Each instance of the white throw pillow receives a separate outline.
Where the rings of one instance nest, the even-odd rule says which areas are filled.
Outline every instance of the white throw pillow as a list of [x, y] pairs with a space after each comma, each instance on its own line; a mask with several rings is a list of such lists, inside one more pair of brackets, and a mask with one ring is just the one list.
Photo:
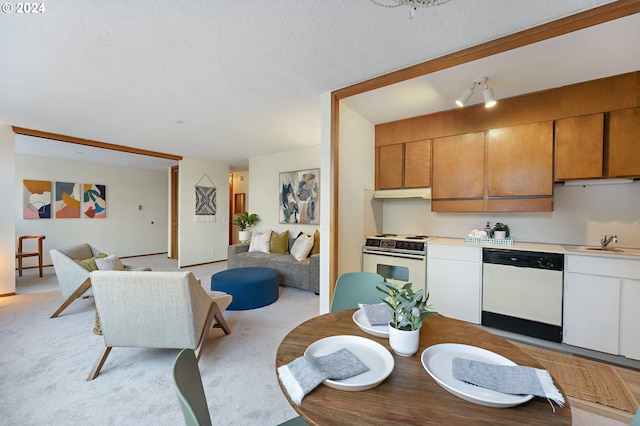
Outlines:
[[252, 235], [248, 252], [255, 252], [270, 253], [270, 247], [271, 229], [270, 229], [262, 233], [254, 232], [253, 231]]
[[307, 258], [312, 248], [314, 243], [314, 239], [305, 234], [301, 234], [301, 235], [297, 237], [291, 249], [290, 253], [296, 260], [301, 261]]
[[99, 270], [115, 270], [120, 271], [124, 270], [124, 266], [120, 260], [116, 255], [110, 255], [103, 258], [96, 258], [96, 265]]

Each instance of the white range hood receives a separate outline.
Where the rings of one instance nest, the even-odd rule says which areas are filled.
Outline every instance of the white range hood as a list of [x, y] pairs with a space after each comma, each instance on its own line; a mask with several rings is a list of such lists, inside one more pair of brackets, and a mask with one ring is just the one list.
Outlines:
[[634, 182], [634, 180], [630, 178], [620, 178], [618, 179], [601, 179], [579, 180], [568, 180], [564, 182], [564, 186], [592, 186], [601, 185], [624, 184], [629, 184]]
[[431, 199], [431, 188], [412, 188], [410, 189], [384, 190], [375, 190], [373, 197], [375, 199], [395, 199], [414, 198]]

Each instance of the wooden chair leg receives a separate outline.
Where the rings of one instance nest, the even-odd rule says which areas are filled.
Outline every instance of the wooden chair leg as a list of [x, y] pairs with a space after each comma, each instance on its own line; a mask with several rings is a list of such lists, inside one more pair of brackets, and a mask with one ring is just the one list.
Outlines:
[[216, 303], [215, 302], [213, 303], [214, 307], [214, 317], [216, 321], [216, 324], [212, 327], [218, 328], [222, 328], [225, 333], [227, 335], [231, 333], [230, 327], [228, 325], [222, 314], [222, 313]]
[[65, 309], [76, 299], [83, 293], [91, 287], [91, 283], [90, 278], [87, 278], [62, 304], [52, 315], [50, 318], [55, 318]]
[[43, 266], [42, 255], [41, 253], [38, 257], [39, 263], [39, 276], [42, 277], [43, 277]]
[[208, 332], [212, 326], [215, 316], [215, 308], [213, 308], [218, 306], [213, 302], [208, 312], [198, 343], [194, 351], [195, 351], [196, 359], [199, 360], [206, 338]]
[[22, 272], [23, 268], [22, 263], [22, 257], [18, 257], [18, 265], [19, 277], [22, 277]]
[[105, 347], [94, 365], [87, 380], [88, 381], [90, 381], [96, 378], [99, 374], [104, 363], [110, 352], [112, 348], [113, 347]]

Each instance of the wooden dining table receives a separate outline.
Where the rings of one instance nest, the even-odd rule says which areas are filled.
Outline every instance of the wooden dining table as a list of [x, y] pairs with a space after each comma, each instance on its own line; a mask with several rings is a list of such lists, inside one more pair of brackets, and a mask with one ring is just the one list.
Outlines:
[[444, 343], [455, 343], [469, 345], [485, 349], [503, 356], [519, 364], [544, 369], [536, 360], [505, 339], [490, 333], [475, 325], [452, 319], [433, 315], [424, 322], [420, 332], [420, 346], [417, 353], [410, 357], [397, 356], [391, 349], [386, 338], [377, 337], [364, 332], [354, 323], [352, 316], [357, 309], [349, 309], [317, 316], [297, 326], [281, 341], [276, 356], [276, 369], [303, 355], [308, 346], [320, 339], [337, 335], [351, 335], [365, 337], [381, 344], [393, 354], [395, 366], [392, 372], [379, 386], [363, 391], [348, 391], [335, 389], [321, 384], [306, 395], [300, 405], [293, 404], [281, 382], [280, 387], [293, 407], [309, 424], [318, 425], [383, 425], [425, 425], [434, 424], [457, 425], [467, 424], [506, 425], [570, 425], [572, 421], [571, 412], [567, 396], [558, 383], [554, 382], [565, 398], [565, 407], [555, 406], [555, 411], [545, 398], [535, 397], [525, 403], [509, 408], [488, 407], [464, 400], [444, 389], [428, 374], [421, 362], [421, 354], [429, 346]]

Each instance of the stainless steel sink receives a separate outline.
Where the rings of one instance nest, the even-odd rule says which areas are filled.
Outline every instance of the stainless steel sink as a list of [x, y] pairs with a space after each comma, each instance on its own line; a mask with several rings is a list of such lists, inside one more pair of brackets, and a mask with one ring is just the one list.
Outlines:
[[624, 251], [625, 250], [615, 248], [611, 248], [591, 247], [587, 247], [586, 250], [602, 251], [604, 252], [623, 253]]
[[604, 249], [599, 246], [591, 246], [569, 245], [563, 245], [564, 248], [570, 251], [579, 252], [597, 252], [605, 254], [620, 254], [625, 255], [640, 256], [640, 249], [634, 248], [626, 248], [608, 247]]

